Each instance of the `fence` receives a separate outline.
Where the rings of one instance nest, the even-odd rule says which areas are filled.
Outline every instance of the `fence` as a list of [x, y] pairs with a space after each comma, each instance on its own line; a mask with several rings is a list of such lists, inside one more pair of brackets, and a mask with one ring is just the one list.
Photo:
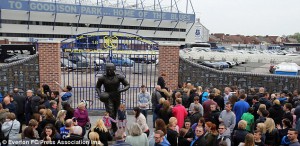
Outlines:
[[39, 63], [38, 54], [37, 54], [23, 60], [18, 61], [0, 66], [0, 91], [2, 94], [11, 93], [15, 87], [19, 88], [20, 92], [23, 92], [30, 89], [33, 90], [37, 89], [40, 87], [39, 68]]
[[190, 60], [180, 57], [179, 78], [179, 82], [189, 82], [197, 86], [201, 86], [203, 87], [223, 89], [228, 86], [236, 86], [239, 88], [247, 89], [254, 88], [265, 87], [268, 92], [279, 92], [283, 90], [292, 90], [300, 88], [300, 76], [282, 76], [269, 74], [247, 73], [243, 72], [221, 71], [206, 67], [198, 64]]

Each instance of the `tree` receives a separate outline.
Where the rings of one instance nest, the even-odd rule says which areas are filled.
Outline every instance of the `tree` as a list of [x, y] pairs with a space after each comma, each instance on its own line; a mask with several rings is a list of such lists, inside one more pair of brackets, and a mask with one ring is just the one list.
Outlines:
[[298, 32], [293, 35], [291, 36], [294, 38], [299, 42], [300, 42], [300, 33]]

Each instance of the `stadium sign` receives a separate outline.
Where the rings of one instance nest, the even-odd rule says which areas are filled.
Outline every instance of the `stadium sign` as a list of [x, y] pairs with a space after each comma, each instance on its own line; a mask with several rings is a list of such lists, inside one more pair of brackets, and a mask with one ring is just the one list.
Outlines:
[[122, 17], [152, 19], [156, 19], [176, 21], [176, 20], [195, 23], [195, 14], [175, 13], [167, 12], [153, 11], [130, 9], [116, 8], [96, 6], [79, 5], [69, 4], [56, 3], [42, 2], [32, 1], [10, 0], [1, 0], [0, 8], [3, 9], [16, 10], [31, 11], [61, 13], [77, 14], [88, 15], [107, 16], [118, 17]]

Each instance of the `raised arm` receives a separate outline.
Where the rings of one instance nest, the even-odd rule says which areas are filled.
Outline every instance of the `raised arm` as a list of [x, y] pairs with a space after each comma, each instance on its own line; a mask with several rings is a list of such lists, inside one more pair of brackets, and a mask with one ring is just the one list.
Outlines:
[[65, 88], [56, 81], [54, 81], [60, 88], [62, 90]]

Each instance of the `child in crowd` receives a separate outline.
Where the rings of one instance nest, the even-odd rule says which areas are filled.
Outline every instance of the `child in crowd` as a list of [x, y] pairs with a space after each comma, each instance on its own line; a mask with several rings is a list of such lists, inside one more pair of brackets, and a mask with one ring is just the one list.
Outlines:
[[118, 121], [118, 125], [119, 129], [122, 129], [122, 127], [124, 131], [126, 126], [127, 120], [127, 113], [125, 107], [125, 105], [124, 104], [120, 104], [120, 106], [117, 112]]
[[107, 112], [105, 112], [104, 117], [102, 119], [104, 123], [104, 124], [107, 128], [110, 133], [112, 134], [112, 128], [111, 130], [112, 123], [110, 122], [112, 122], [116, 123], [117, 121], [110, 117], [109, 113]]
[[262, 134], [261, 131], [257, 130], [254, 132], [254, 137], [255, 145], [258, 146], [264, 146], [264, 144], [261, 139], [262, 138]]

